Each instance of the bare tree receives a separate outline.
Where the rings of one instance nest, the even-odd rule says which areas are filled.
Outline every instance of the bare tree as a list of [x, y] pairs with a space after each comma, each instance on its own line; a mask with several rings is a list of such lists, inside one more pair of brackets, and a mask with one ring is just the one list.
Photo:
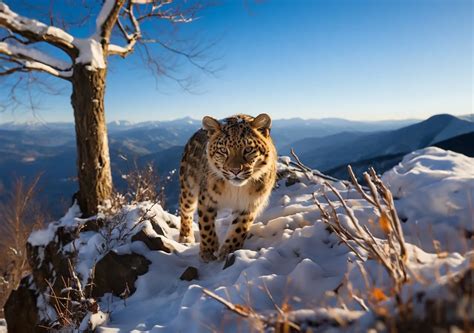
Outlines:
[[71, 83], [72, 87], [71, 102], [74, 112], [77, 148], [77, 162], [79, 186], [78, 201], [84, 216], [96, 215], [99, 205], [112, 194], [112, 180], [105, 118], [104, 99], [109, 56], [127, 57], [139, 46], [144, 65], [159, 73], [174, 79], [181, 85], [186, 88], [187, 79], [176, 76], [174, 71], [159, 61], [146, 45], [153, 43], [159, 45], [162, 49], [182, 57], [203, 71], [210, 71], [210, 63], [202, 61], [203, 47], [199, 45], [185, 48], [178, 48], [156, 35], [161, 31], [163, 23], [169, 23], [173, 28], [179, 24], [192, 22], [198, 13], [204, 6], [201, 0], [114, 0], [94, 1], [86, 6], [84, 0], [76, 0], [89, 9], [89, 15], [76, 21], [83, 22], [92, 18], [93, 8], [97, 9], [95, 30], [89, 38], [77, 38], [67, 31], [68, 26], [51, 12], [48, 24], [18, 14], [0, 0], [0, 76], [22, 73], [42, 72]]

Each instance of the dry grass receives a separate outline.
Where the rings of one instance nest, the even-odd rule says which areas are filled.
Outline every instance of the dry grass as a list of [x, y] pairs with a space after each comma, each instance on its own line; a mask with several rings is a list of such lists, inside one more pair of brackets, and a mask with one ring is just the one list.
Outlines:
[[0, 304], [2, 311], [1, 315], [3, 316], [3, 307], [11, 291], [17, 287], [22, 277], [29, 272], [30, 268], [28, 264], [26, 249], [26, 244], [29, 234], [35, 229], [42, 227], [48, 215], [42, 209], [36, 199], [40, 177], [39, 175], [32, 182], [26, 183], [23, 177], [17, 179], [9, 198], [5, 203], [0, 204], [0, 250], [2, 254], [0, 258], [0, 267], [1, 271], [0, 282]]
[[71, 331], [83, 331], [90, 326], [88, 314], [97, 314], [100, 310], [99, 305], [95, 299], [89, 296], [87, 290], [91, 290], [89, 285], [83, 286], [74, 269], [72, 262], [68, 259], [69, 277], [66, 279], [62, 276], [64, 288], [57, 294], [54, 288], [48, 281], [50, 293], [48, 296], [51, 304], [54, 308], [58, 318], [47, 327], [42, 327], [48, 330]]

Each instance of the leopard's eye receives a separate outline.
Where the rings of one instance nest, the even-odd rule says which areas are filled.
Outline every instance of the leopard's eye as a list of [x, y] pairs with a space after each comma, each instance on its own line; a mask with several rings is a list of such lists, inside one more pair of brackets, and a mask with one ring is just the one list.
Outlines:
[[245, 153], [243, 154], [247, 154], [252, 152], [253, 148], [251, 147], [245, 147], [243, 152]]
[[227, 153], [227, 149], [223, 147], [219, 147], [221, 148], [218, 148], [218, 152], [221, 154], [226, 155]]

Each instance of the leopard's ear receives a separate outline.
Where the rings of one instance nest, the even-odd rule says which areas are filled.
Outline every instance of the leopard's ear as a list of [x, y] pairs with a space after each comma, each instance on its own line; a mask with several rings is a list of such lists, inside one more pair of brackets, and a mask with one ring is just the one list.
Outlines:
[[215, 119], [209, 116], [205, 116], [202, 121], [202, 125], [204, 130], [205, 130], [210, 134], [211, 134], [217, 131], [220, 131], [221, 127], [220, 123]]
[[268, 137], [270, 133], [271, 124], [272, 122], [270, 116], [264, 113], [259, 115], [251, 122], [251, 126], [255, 129], [259, 131], [266, 137]]

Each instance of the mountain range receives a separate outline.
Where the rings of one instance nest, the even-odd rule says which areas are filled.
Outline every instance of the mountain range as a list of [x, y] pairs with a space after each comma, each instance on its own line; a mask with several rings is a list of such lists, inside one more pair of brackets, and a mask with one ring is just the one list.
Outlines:
[[301, 160], [312, 167], [331, 174], [333, 169], [359, 161], [369, 161], [374, 158], [382, 156], [391, 156], [408, 153], [414, 150], [426, 147], [456, 136], [474, 131], [474, 123], [446, 114], [431, 117], [424, 121], [397, 129], [388, 131], [379, 131], [371, 133], [349, 132], [344, 132], [322, 138], [307, 138], [291, 143], [282, 149], [283, 154], [292, 148], [298, 153]]
[[[311, 167], [340, 178], [346, 178], [346, 164], [352, 164], [355, 169], [363, 169], [372, 164], [381, 173], [399, 162], [404, 154], [423, 147], [444, 143], [447, 149], [464, 152], [469, 155], [474, 128], [472, 117], [464, 116], [460, 118], [445, 114], [434, 116], [426, 120], [405, 120], [370, 122], [354, 121], [334, 118], [314, 120], [306, 120], [298, 118], [275, 120], [272, 127], [272, 135], [280, 155], [287, 155], [292, 147], [304, 163]], [[29, 179], [42, 172], [40, 187], [47, 206], [56, 207], [53, 215], [61, 214], [65, 206], [69, 205], [73, 194], [77, 190], [75, 163], [75, 137], [73, 123], [49, 123], [45, 124], [31, 123], [0, 123], [0, 201], [6, 200], [15, 178], [20, 176]], [[183, 148], [187, 140], [201, 125], [200, 121], [188, 117], [170, 121], [154, 121], [138, 123], [120, 121], [108, 123], [110, 153], [115, 185], [122, 190], [126, 185], [121, 175], [151, 162], [162, 176], [167, 177], [170, 171], [178, 168]], [[172, 176], [166, 185], [169, 208], [174, 208], [178, 189], [176, 176]]]

